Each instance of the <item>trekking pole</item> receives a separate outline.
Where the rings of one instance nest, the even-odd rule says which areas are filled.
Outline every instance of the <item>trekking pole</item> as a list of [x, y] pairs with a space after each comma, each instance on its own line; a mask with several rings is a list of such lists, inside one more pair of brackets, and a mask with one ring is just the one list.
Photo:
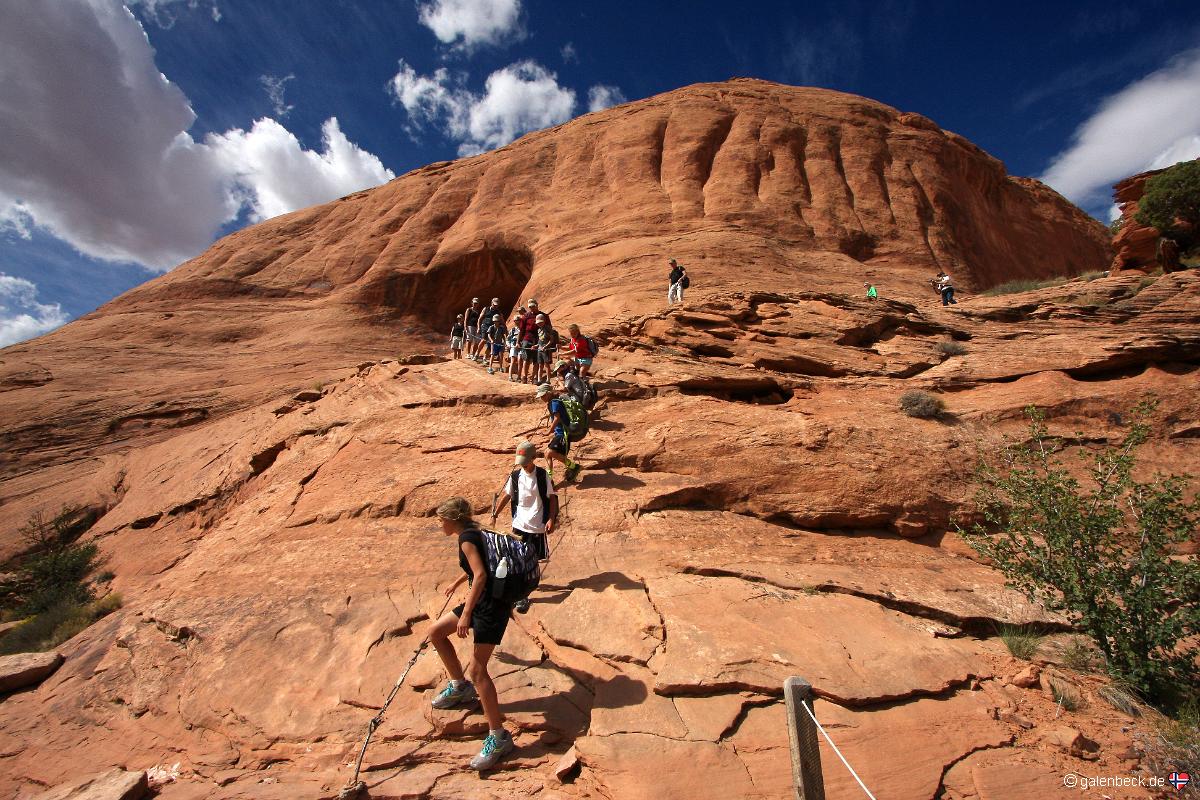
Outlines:
[[[429, 634], [423, 638], [394, 685], [379, 712], [369, 721], [366, 736], [356, 762], [353, 779], [338, 793], [338, 800], [348, 800], [355, 797], [367, 788], [365, 782], [360, 780], [361, 769], [367, 750], [375, 732], [382, 723], [384, 715], [398, 693], [404, 681], [424, 650], [429, 644]], [[449, 594], [434, 621], [441, 618], [454, 594]]]

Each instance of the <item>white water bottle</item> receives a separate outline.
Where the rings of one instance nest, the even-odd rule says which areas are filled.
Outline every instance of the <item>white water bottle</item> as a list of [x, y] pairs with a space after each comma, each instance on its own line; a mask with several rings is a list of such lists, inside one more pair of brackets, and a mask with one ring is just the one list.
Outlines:
[[495, 576], [498, 579], [504, 579], [507, 577], [509, 570], [509, 558], [506, 556], [499, 561], [496, 571]]

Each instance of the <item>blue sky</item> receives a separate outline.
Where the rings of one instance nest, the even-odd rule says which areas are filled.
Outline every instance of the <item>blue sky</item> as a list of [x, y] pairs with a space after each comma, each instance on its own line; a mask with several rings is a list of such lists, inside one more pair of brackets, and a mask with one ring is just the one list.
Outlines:
[[218, 236], [255, 221], [374, 185], [427, 163], [495, 148], [523, 133], [602, 107], [699, 82], [746, 76], [855, 92], [929, 117], [1001, 158], [1013, 174], [1039, 176], [1100, 218], [1108, 217], [1110, 183], [1130, 173], [1200, 155], [1200, 6], [1192, 2], [990, 4], [910, 0], [866, 2], [555, 2], [531, 0], [130, 0], [0, 0], [0, 284], [0, 346], [42, 333], [200, 252]]

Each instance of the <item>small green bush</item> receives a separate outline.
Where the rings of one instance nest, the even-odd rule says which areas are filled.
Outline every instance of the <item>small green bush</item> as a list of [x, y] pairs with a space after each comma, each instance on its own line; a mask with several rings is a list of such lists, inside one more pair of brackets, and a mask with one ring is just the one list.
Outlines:
[[1018, 279], [1006, 282], [985, 290], [982, 294], [988, 296], [997, 296], [1020, 293], [1061, 285], [1067, 282], [1070, 278], [1062, 277], [1055, 277], [1046, 279]]
[[937, 345], [938, 352], [946, 356], [958, 356], [967, 353], [967, 348], [961, 343], [951, 339], [939, 341]]
[[900, 399], [900, 407], [905, 414], [911, 417], [926, 419], [932, 419], [941, 416], [945, 411], [945, 405], [940, 398], [930, 393], [919, 390], [911, 390], [904, 393]]
[[92, 588], [86, 580], [87, 575], [100, 564], [98, 547], [94, 542], [78, 543], [78, 538], [95, 521], [92, 515], [74, 507], [65, 507], [49, 520], [40, 514], [33, 516], [20, 531], [27, 553], [9, 566], [11, 577], [0, 586], [0, 607], [18, 617], [24, 617], [39, 613], [63, 603], [82, 605], [93, 599]]
[[1163, 234], [1181, 242], [1190, 241], [1194, 234], [1195, 227], [1200, 224], [1200, 159], [1177, 164], [1150, 178], [1146, 183], [1144, 196], [1138, 201], [1137, 221], [1141, 224], [1154, 227]]
[[1009, 651], [1014, 657], [1028, 661], [1036, 654], [1042, 640], [1042, 635], [1023, 627], [1015, 625], [1002, 625], [998, 632], [1001, 639]]
[[1081, 450], [1081, 457], [1090, 460], [1086, 487], [1059, 459], [1055, 441], [1048, 436], [1042, 412], [1029, 408], [1030, 430], [1026, 443], [1010, 444], [979, 466], [977, 500], [984, 522], [961, 531], [968, 543], [1005, 575], [1009, 584], [1050, 609], [1062, 612], [1097, 645], [1109, 670], [1138, 693], [1165, 707], [1178, 707], [1200, 696], [1197, 661], [1200, 650], [1200, 561], [1175, 558], [1174, 547], [1187, 541], [1200, 523], [1200, 502], [1189, 489], [1187, 476], [1155, 476], [1148, 484], [1134, 480], [1135, 450], [1149, 438], [1148, 418], [1154, 403], [1141, 403], [1135, 410], [1132, 424], [1122, 442], [1091, 455]]
[[100, 600], [85, 604], [64, 601], [36, 615], [7, 634], [0, 642], [0, 655], [49, 650], [74, 637], [99, 619], [119, 609], [123, 601], [119, 594], [111, 594]]

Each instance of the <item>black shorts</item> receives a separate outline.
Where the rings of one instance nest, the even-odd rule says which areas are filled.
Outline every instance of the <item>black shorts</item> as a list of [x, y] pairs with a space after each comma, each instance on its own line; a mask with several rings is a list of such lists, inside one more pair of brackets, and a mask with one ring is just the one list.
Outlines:
[[548, 449], [565, 456], [569, 453], [570, 447], [570, 443], [564, 436], [556, 434], [548, 445]]
[[[470, 626], [474, 633], [474, 640], [475, 644], [499, 645], [505, 632], [511, 613], [512, 608], [485, 595], [474, 609], [470, 622]], [[457, 618], [461, 619], [465, 604], [460, 604], [451, 610]]]
[[547, 535], [546, 533], [531, 533], [513, 528], [513, 534], [529, 544], [540, 562], [549, 558]]

